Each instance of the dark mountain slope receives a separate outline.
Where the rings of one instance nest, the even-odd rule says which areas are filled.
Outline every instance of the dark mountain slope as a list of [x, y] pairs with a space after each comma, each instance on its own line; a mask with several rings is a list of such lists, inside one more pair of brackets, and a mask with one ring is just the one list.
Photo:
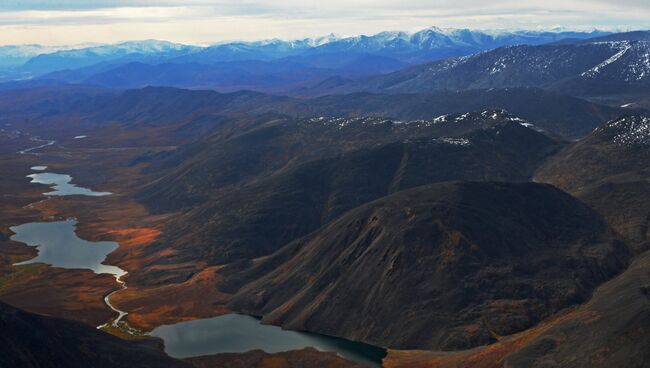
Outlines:
[[78, 367], [82, 368], [93, 367], [125, 367], [123, 368], [140, 367], [191, 368], [190, 364], [173, 359], [163, 353], [157, 342], [125, 341], [84, 324], [78, 322], [42, 316], [25, 312], [0, 302], [0, 367], [43, 368]]
[[613, 236], [604, 221], [591, 209], [567, 194], [551, 186], [528, 183], [516, 184], [474, 183], [439, 183], [399, 192], [351, 211], [313, 233], [288, 245], [272, 256], [253, 262], [251, 268], [231, 277], [248, 284], [241, 288], [231, 304], [235, 310], [264, 316], [264, 320], [288, 328], [314, 331], [396, 348], [439, 349], [448, 350], [463, 349], [494, 342], [496, 337], [523, 330], [562, 308], [586, 300], [596, 286], [615, 275], [626, 265], [628, 253], [624, 245]]
[[581, 368], [620, 367], [641, 368], [650, 366], [650, 335], [646, 329], [650, 324], [650, 253], [646, 252], [638, 257], [625, 272], [596, 290], [592, 299], [575, 313], [576, 318], [566, 319], [529, 343], [522, 349], [506, 358], [504, 365], [511, 367], [523, 367], [546, 366]]
[[60, 114], [75, 113], [81, 111], [89, 106], [94, 107], [95, 103], [99, 103], [113, 98], [119, 93], [107, 89], [95, 87], [78, 85], [76, 86], [56, 86], [0, 91], [0, 108], [3, 120], [15, 116], [19, 116], [24, 119], [27, 118], [43, 116], [50, 116]]
[[571, 145], [545, 163], [535, 175], [535, 180], [551, 183], [579, 197], [599, 211], [621, 234], [625, 235], [639, 252], [649, 248], [650, 242], [650, 169], [647, 164], [650, 160], [650, 118], [641, 116], [630, 116], [615, 120], [596, 130], [588, 137]]
[[[208, 187], [219, 179], [209, 179], [205, 183], [193, 180], [192, 172], [206, 176], [228, 172], [230, 166], [242, 169], [233, 161], [227, 161], [222, 158], [205, 164], [212, 169], [208, 169], [197, 163], [173, 172], [143, 190], [140, 196], [151, 209], [174, 209], [180, 203], [192, 203], [190, 207], [184, 208], [166, 225], [165, 240], [160, 243], [180, 248], [186, 260], [201, 259], [216, 264], [269, 254], [285, 244], [314, 230], [348, 210], [396, 191], [430, 183], [451, 180], [478, 180], [527, 181], [541, 161], [559, 149], [561, 144], [545, 135], [512, 121], [495, 122], [487, 116], [487, 125], [474, 127], [474, 132], [454, 137], [428, 136], [408, 139], [380, 145], [370, 145], [366, 148], [311, 161], [289, 168], [282, 168], [271, 173], [261, 172], [234, 185]], [[450, 129], [459, 129], [464, 124], [460, 121], [450, 123]], [[263, 149], [258, 152], [263, 158], [275, 155]], [[243, 156], [244, 162], [259, 162], [252, 158]], [[217, 152], [219, 147], [213, 147], [207, 152]], [[274, 136], [272, 141], [276, 142], [280, 139]]]
[[143, 125], [151, 127], [158, 126], [175, 126], [189, 121], [198, 116], [216, 112], [223, 114], [245, 111], [246, 107], [258, 104], [267, 105], [273, 105], [281, 103], [285, 98], [253, 92], [242, 92], [230, 94], [222, 94], [212, 91], [196, 91], [165, 87], [149, 87], [141, 89], [126, 90], [115, 98], [105, 100], [102, 104], [98, 104], [90, 116], [90, 118], [100, 122], [109, 122], [116, 121], [136, 127]]

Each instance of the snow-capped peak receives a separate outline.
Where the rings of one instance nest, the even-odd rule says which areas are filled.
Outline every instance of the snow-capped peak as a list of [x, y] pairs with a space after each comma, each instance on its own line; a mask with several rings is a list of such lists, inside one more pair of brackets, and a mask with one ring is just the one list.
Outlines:
[[305, 40], [310, 46], [315, 47], [321, 46], [329, 43], [337, 41], [341, 39], [340, 37], [333, 33], [330, 33], [330, 34], [323, 36], [313, 38], [309, 38]]

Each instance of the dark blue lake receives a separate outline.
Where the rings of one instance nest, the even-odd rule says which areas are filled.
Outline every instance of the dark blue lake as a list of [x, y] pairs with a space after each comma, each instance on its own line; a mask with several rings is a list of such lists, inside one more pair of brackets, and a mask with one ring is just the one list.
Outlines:
[[270, 353], [281, 352], [311, 347], [321, 351], [334, 352], [344, 358], [373, 367], [380, 367], [382, 359], [385, 355], [385, 349], [353, 341], [316, 334], [286, 330], [276, 326], [263, 324], [257, 319], [249, 316], [236, 314], [230, 314], [213, 318], [196, 320], [161, 326], [153, 330], [150, 335], [164, 339], [166, 352], [173, 357], [182, 358], [199, 356], [220, 353], [239, 353], [257, 349]]

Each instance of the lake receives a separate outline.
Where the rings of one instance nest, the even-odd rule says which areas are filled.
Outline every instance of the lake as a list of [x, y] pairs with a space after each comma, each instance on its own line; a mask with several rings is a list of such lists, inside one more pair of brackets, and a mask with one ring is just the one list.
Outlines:
[[[32, 178], [31, 183], [50, 185], [54, 190], [42, 194], [49, 196], [63, 196], [72, 195], [97, 196], [106, 196], [112, 194], [109, 192], [95, 192], [90, 189], [76, 186], [77, 185], [71, 183], [72, 179], [71, 175], [45, 172], [43, 173], [38, 173], [27, 175], [27, 177]], [[32, 168], [36, 170], [41, 167], [36, 166]]]
[[385, 355], [385, 349], [357, 342], [317, 334], [285, 330], [276, 326], [263, 324], [257, 319], [249, 316], [236, 314], [230, 314], [213, 318], [196, 320], [161, 326], [153, 330], [150, 335], [164, 339], [166, 352], [173, 357], [182, 358], [221, 353], [240, 353], [256, 349], [260, 349], [270, 353], [281, 352], [311, 347], [321, 351], [335, 352], [344, 358], [373, 367], [379, 367], [382, 359]]
[[127, 273], [118, 267], [102, 264], [108, 254], [118, 247], [118, 243], [109, 241], [93, 242], [82, 239], [77, 236], [75, 230], [77, 221], [70, 219], [65, 221], [49, 222], [35, 222], [14, 226], [9, 229], [15, 233], [10, 239], [30, 246], [37, 247], [38, 255], [33, 259], [16, 264], [21, 265], [37, 263], [44, 263], [52, 266], [73, 269], [89, 269], [99, 274], [106, 273], [118, 277]]

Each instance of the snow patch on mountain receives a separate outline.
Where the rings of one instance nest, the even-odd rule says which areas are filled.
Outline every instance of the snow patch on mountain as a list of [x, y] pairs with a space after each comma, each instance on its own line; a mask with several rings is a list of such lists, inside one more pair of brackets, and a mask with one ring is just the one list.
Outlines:
[[196, 47], [164, 41], [154, 40], [144, 40], [142, 41], [129, 41], [112, 45], [102, 45], [79, 49], [58, 51], [57, 53], [61, 55], [70, 56], [100, 55], [104, 56], [134, 54], [152, 54], [176, 51], [188, 50], [196, 48]]
[[620, 146], [636, 146], [641, 145], [646, 146], [650, 146], [650, 117], [642, 116], [631, 116], [622, 118], [609, 123], [602, 129], [613, 129], [615, 133], [612, 139], [613, 142]]
[[494, 123], [515, 123], [537, 131], [542, 131], [541, 129], [521, 118], [514, 116], [502, 109], [492, 109], [479, 112], [470, 112], [466, 113], [442, 115], [431, 119], [406, 120], [399, 120], [380, 117], [327, 117], [323, 116], [319, 117], [308, 118], [301, 120], [301, 124], [308, 125], [318, 125], [336, 128], [340, 130], [347, 128], [358, 127], [387, 126], [391, 129], [416, 129], [425, 128], [447, 124], [472, 124], [480, 127]]
[[[650, 42], [644, 41], [614, 41], [616, 42], [594, 43], [595, 45], [604, 44], [609, 46], [614, 53], [608, 58], [597, 65], [581, 74], [582, 78], [594, 78], [607, 72], [610, 73], [626, 82], [640, 81], [650, 77]], [[614, 68], [615, 65], [619, 67]]]
[[587, 71], [582, 73], [581, 76], [586, 77], [594, 77], [601, 72], [602, 69], [614, 63], [620, 59], [623, 55], [629, 51], [632, 47], [629, 42], [625, 41], [621, 42], [612, 42], [606, 43], [611, 45], [612, 49], [618, 50], [614, 55]]
[[464, 138], [442, 137], [440, 138], [436, 138], [432, 140], [434, 142], [439, 144], [443, 144], [459, 146], [469, 146], [471, 143], [470, 139]]

